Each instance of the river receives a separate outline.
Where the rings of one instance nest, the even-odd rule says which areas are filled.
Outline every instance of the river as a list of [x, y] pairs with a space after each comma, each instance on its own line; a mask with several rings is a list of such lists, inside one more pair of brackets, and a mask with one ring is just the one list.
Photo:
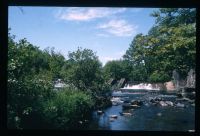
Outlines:
[[[118, 91], [118, 92], [114, 91], [112, 94], [113, 97], [118, 97], [122, 99], [133, 100], [139, 100], [144, 101], [140, 108], [130, 109], [124, 111], [121, 104], [104, 109], [104, 113], [100, 115], [97, 114], [97, 111], [94, 111], [92, 119], [89, 123], [84, 129], [91, 130], [120, 130], [143, 131], [186, 131], [195, 129], [195, 106], [193, 106], [187, 101], [181, 101], [179, 102], [175, 93], [171, 93], [164, 91], [151, 91], [151, 92], [143, 90], [125, 90], [122, 92]], [[171, 106], [167, 106], [153, 105], [150, 100], [155, 97], [160, 98], [165, 101], [170, 101], [174, 103], [172, 104], [179, 103], [184, 104], [184, 107]], [[128, 112], [132, 114], [131, 116], [120, 115], [120, 112]], [[111, 120], [110, 115], [117, 115], [117, 118]]]

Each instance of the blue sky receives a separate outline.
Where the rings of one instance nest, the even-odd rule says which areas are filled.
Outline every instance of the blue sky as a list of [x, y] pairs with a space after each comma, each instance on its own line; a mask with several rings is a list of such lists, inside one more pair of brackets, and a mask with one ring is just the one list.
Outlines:
[[109, 60], [113, 60], [120, 59], [128, 48], [135, 35], [139, 33], [147, 34], [149, 30], [153, 25], [155, 21], [154, 17], [150, 17], [150, 13], [157, 9], [149, 8], [97, 8], [91, 7], [93, 8], [84, 7], [86, 8], [70, 7], [13, 7], [9, 7], [8, 20], [8, 25], [11, 29], [11, 34], [16, 35], [16, 42], [20, 39], [25, 38], [32, 44], [40, 47], [40, 49], [44, 49], [48, 47], [55, 47], [55, 51], [62, 53], [67, 59], [67, 55], [69, 51], [75, 51], [79, 47], [90, 49], [96, 52], [96, 55], [99, 56], [100, 61], [104, 64]]

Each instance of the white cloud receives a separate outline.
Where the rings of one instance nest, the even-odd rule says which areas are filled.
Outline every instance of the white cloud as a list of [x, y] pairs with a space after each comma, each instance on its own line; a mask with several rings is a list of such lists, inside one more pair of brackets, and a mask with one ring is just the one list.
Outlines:
[[127, 9], [123, 8], [119, 8], [121, 9], [118, 8], [114, 9], [115, 8], [109, 9], [111, 8], [79, 8], [73, 7], [75, 8], [69, 8], [65, 10], [64, 9], [60, 10], [59, 9], [56, 15], [59, 19], [65, 20], [76, 21], [89, 21], [93, 19], [107, 17], [111, 15], [112, 15], [123, 12]]
[[102, 37], [109, 37], [109, 35], [107, 34], [102, 33], [98, 33], [95, 35]]
[[129, 36], [133, 36], [133, 34], [135, 34], [138, 27], [139, 26], [129, 24], [126, 20], [110, 20], [109, 22], [102, 24], [98, 25], [97, 28], [102, 29], [108, 33], [113, 35], [115, 36], [124, 37]]

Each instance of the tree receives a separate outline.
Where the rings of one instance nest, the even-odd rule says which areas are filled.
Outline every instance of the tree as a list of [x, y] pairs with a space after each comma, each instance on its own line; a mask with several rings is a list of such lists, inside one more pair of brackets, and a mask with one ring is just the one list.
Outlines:
[[190, 68], [195, 68], [196, 40], [196, 34], [195, 36], [196, 30], [196, 9], [192, 8], [164, 8], [154, 11], [151, 16], [155, 17], [156, 21], [155, 25], [151, 28], [147, 35], [139, 34], [135, 36], [129, 48], [123, 58], [128, 61], [132, 67], [132, 77], [136, 76], [135, 80], [141, 80], [141, 76], [143, 81], [149, 81], [153, 80], [155, 83], [155, 77], [159, 77], [158, 75], [162, 74], [166, 77], [158, 80], [163, 82], [171, 79], [168, 77], [172, 77], [172, 71], [177, 68], [179, 72], [183, 78], [185, 78]]
[[98, 58], [92, 50], [88, 49], [86, 49], [78, 48], [78, 50], [73, 52], [70, 52], [68, 56], [69, 56], [69, 58], [68, 63], [70, 67], [67, 70], [67, 78], [68, 82], [73, 84], [73, 86], [74, 86], [81, 90], [86, 91], [95, 92], [95, 93], [103, 91], [105, 89], [103, 89], [105, 85], [105, 81], [103, 77], [102, 71], [102, 67], [100, 62], [98, 59]]
[[184, 78], [185, 77], [190, 68], [195, 68], [196, 40], [196, 9], [192, 8], [171, 8], [167, 9], [163, 8], [165, 9], [160, 9], [152, 14], [152, 16], [156, 18], [156, 26], [151, 30], [149, 34], [153, 36], [158, 38], [160, 40], [159, 44], [160, 46], [159, 50], [161, 50], [162, 54], [161, 62], [165, 71], [169, 73], [169, 71], [173, 71], [173, 69], [178, 69], [178, 70]]
[[[33, 127], [40, 126], [41, 122], [41, 115], [39, 114], [42, 110], [42, 102], [49, 98], [50, 99], [54, 94], [51, 89], [53, 88], [51, 75], [47, 70], [48, 62], [44, 61], [43, 53], [36, 47], [31, 44], [25, 39], [20, 40], [18, 43], [14, 41], [13, 37], [9, 35], [8, 48], [8, 95], [7, 99], [8, 123], [9, 128], [24, 128], [32, 126]], [[31, 120], [32, 124], [29, 124]], [[38, 122], [35, 124], [32, 122]]]
[[[43, 51], [29, 43], [26, 39], [21, 39], [18, 43], [14, 41], [14, 37], [9, 35], [8, 50], [8, 79], [7, 112], [7, 116], [8, 128], [15, 128], [22, 129], [26, 128], [31, 129], [35, 128], [37, 129], [48, 128], [52, 128], [66, 129], [76, 127], [79, 125], [78, 121], [86, 119], [88, 115], [90, 115], [92, 109], [95, 103], [95, 98], [89, 93], [72, 88], [66, 88], [59, 92], [54, 91], [53, 82], [54, 78], [59, 78], [62, 74], [61, 69], [70, 65], [70, 68], [78, 67], [78, 72], [76, 68], [74, 72], [66, 75], [76, 75], [82, 74], [80, 77], [81, 83], [88, 82], [83, 85], [87, 85], [88, 89], [97, 91], [98, 87], [102, 89], [103, 87], [100, 80], [102, 77], [97, 72], [101, 70], [100, 64], [96, 56], [90, 56], [92, 51], [88, 50], [84, 50], [82, 58], [87, 58], [80, 61], [66, 61], [62, 55], [51, 50], [51, 54], [48, 50]], [[90, 71], [94, 74], [92, 79], [84, 79], [90, 76], [86, 75], [82, 70], [86, 70], [91, 67]], [[89, 56], [92, 59], [88, 59]], [[80, 70], [83, 73], [79, 73]], [[89, 55], [87, 54], [89, 51]], [[72, 62], [71, 64], [68, 62]]]
[[147, 36], [141, 35], [143, 34], [139, 34], [135, 36], [135, 37], [130, 45], [129, 49], [127, 50], [125, 55], [123, 57], [125, 60], [129, 62], [132, 67], [131, 78], [133, 80], [141, 81], [145, 81], [149, 73], [149, 58], [147, 54], [148, 52], [148, 40]]
[[107, 81], [112, 78], [116, 80], [121, 80], [119, 79], [124, 78], [128, 79], [129, 78], [128, 75], [130, 71], [130, 67], [128, 67], [128, 63], [127, 65], [126, 61], [120, 60], [112, 60], [114, 61], [110, 61], [106, 63], [103, 69], [104, 69], [104, 73], [107, 80]]
[[156, 24], [163, 26], [166, 25], [164, 26], [172, 27], [176, 27], [180, 25], [180, 24], [184, 24], [186, 25], [194, 23], [196, 23], [196, 9], [194, 8], [162, 8], [160, 9], [155, 11], [150, 15], [156, 18]]

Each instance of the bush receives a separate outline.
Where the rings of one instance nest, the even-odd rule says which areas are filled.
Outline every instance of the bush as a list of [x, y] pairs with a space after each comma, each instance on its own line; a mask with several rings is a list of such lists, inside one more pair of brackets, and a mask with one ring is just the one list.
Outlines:
[[78, 121], [85, 120], [90, 113], [90, 112], [94, 103], [91, 98], [90, 95], [88, 95], [80, 91], [74, 90], [72, 90], [68, 88], [68, 89], [63, 90], [58, 92], [56, 96], [52, 99], [44, 103], [43, 108], [44, 108], [43, 112], [43, 116], [46, 121], [51, 127], [61, 129], [69, 129], [74, 128], [78, 125]]
[[42, 110], [42, 105], [47, 99], [51, 99], [55, 96], [55, 92], [53, 92], [51, 83], [50, 81], [46, 79], [42, 80], [42, 78], [38, 78], [38, 74], [33, 76], [27, 76], [22, 80], [18, 80], [9, 78], [8, 81], [8, 98], [7, 96], [8, 101], [7, 105], [8, 123], [8, 128], [41, 128], [42, 126], [42, 122], [41, 118], [42, 118], [41, 114], [43, 109]]

